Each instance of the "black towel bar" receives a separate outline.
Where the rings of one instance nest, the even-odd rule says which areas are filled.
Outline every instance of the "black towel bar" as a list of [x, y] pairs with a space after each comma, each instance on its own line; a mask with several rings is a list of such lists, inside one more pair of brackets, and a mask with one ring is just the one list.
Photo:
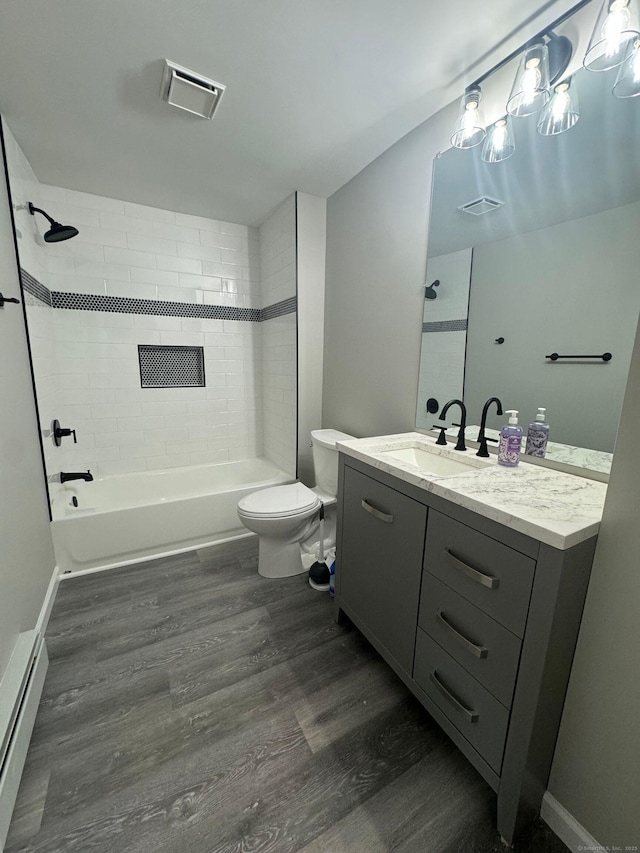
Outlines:
[[561, 355], [556, 352], [553, 353], [544, 357], [552, 361], [556, 361], [560, 359], [600, 359], [604, 362], [608, 362], [612, 359], [612, 355], [609, 351], [602, 354], [594, 355]]

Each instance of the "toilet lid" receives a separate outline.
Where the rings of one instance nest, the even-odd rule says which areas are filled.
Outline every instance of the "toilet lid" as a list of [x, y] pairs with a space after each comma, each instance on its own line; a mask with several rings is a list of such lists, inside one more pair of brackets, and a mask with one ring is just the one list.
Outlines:
[[262, 490], [255, 492], [241, 499], [238, 504], [238, 509], [246, 515], [282, 517], [299, 513], [320, 505], [321, 501], [315, 493], [301, 483], [288, 484]]

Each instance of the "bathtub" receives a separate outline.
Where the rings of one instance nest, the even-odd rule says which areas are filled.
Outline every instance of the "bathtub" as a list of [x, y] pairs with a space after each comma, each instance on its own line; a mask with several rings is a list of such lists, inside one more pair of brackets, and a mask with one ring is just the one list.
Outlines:
[[291, 477], [266, 459], [256, 458], [236, 462], [153, 471], [108, 477], [90, 482], [72, 481], [61, 487], [52, 504], [52, 533], [58, 567], [61, 573], [108, 568], [188, 550], [247, 535], [237, 515], [236, 507], [239, 499], [255, 490], [293, 481]]

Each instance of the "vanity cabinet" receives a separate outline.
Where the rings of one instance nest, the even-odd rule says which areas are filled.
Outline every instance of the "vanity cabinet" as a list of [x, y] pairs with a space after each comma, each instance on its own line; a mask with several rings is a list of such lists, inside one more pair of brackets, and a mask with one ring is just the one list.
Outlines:
[[597, 538], [592, 537], [566, 550], [557, 549], [341, 452], [339, 478], [335, 618], [349, 617], [369, 640], [497, 793], [497, 827], [504, 840], [511, 843], [521, 828], [538, 813], [547, 783]]
[[344, 525], [350, 534], [343, 539], [343, 559], [350, 569], [344, 575], [340, 593], [343, 601], [375, 635], [397, 667], [410, 674], [412, 670], [415, 644], [415, 628], [418, 613], [427, 507], [357, 471], [352, 470], [344, 487], [342, 505]]

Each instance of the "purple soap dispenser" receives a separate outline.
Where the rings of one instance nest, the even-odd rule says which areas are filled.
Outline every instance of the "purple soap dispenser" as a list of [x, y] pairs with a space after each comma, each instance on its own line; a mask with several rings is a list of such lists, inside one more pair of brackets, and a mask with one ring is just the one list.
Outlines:
[[518, 424], [518, 411], [514, 410], [506, 410], [506, 414], [510, 415], [508, 424], [504, 425], [500, 432], [498, 455], [498, 463], [506, 467], [516, 467], [519, 463], [523, 433], [522, 429]]

